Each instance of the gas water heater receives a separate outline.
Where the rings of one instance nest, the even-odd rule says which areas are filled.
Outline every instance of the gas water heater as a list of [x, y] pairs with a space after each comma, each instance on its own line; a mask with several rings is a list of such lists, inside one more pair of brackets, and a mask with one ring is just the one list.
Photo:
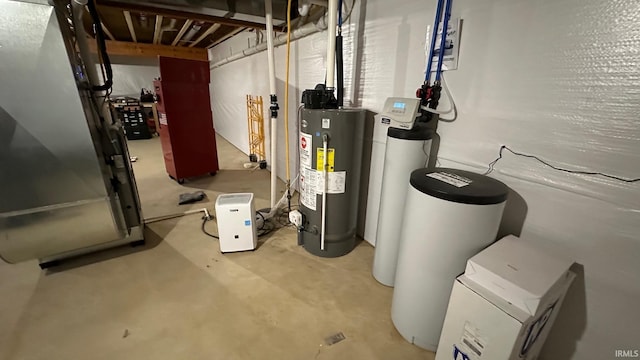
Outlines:
[[[356, 245], [356, 232], [358, 213], [361, 165], [362, 160], [365, 112], [361, 109], [343, 109], [344, 85], [342, 54], [342, 15], [337, 22], [338, 13], [342, 11], [337, 0], [328, 0], [328, 13], [327, 69], [324, 83], [303, 92], [302, 100], [304, 104], [299, 125], [299, 147], [300, 173], [299, 182], [301, 222], [298, 226], [298, 243], [312, 254], [323, 257], [337, 257], [349, 253]], [[333, 93], [337, 89], [337, 98]]]
[[302, 112], [299, 137], [300, 163], [300, 211], [303, 216], [303, 223], [299, 230], [299, 243], [312, 254], [323, 257], [337, 257], [349, 253], [356, 245], [356, 233], [365, 114], [363, 109], [328, 109], [324, 108], [314, 109], [305, 108]]

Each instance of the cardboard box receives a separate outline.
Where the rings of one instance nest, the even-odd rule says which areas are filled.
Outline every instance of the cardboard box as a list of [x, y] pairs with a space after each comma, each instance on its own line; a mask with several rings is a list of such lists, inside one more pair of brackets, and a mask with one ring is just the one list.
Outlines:
[[455, 281], [450, 298], [442, 333], [440, 338], [436, 360], [511, 360], [520, 359], [532, 360], [537, 358], [556, 317], [566, 293], [575, 276], [569, 269], [573, 262], [560, 259], [540, 251], [524, 240], [509, 236], [497, 242], [468, 261], [465, 273]]

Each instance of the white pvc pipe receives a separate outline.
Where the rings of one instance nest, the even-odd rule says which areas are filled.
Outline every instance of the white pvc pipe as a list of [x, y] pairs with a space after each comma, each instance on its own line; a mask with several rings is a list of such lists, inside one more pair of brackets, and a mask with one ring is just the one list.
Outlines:
[[[272, 0], [265, 0], [265, 12], [268, 54], [269, 75], [270, 95], [275, 97], [276, 93], [276, 81], [274, 55], [273, 27], [272, 6]], [[270, 202], [271, 208], [274, 208], [276, 204], [277, 168], [276, 164], [277, 150], [276, 142], [277, 134], [277, 117], [272, 116], [270, 122], [271, 134], [270, 138], [271, 148], [271, 173]]]
[[100, 83], [96, 65], [91, 59], [93, 59], [88, 43], [89, 36], [81, 25], [83, 22], [83, 18], [85, 11], [85, 7], [89, 1], [86, 0], [73, 0], [71, 3], [73, 13], [74, 27], [77, 34], [76, 37], [78, 46], [83, 62], [85, 62], [86, 74], [91, 85], [97, 85]]
[[311, 4], [309, 2], [303, 1], [300, 4], [299, 2], [298, 13], [302, 16], [308, 16]]
[[[359, 5], [355, 15], [357, 15], [352, 23], [353, 28], [351, 37], [352, 43], [352, 58], [351, 65], [352, 69], [351, 74], [351, 84], [358, 84], [357, 80], [360, 75], [357, 71], [360, 61], [361, 63], [363, 54], [357, 55], [360, 44], [359, 35], [361, 31], [360, 17], [361, 13], [360, 9], [363, 5]], [[351, 93], [348, 105], [355, 107], [358, 97], [359, 86], [352, 85], [350, 88]], [[353, 0], [350, 11], [344, 16], [343, 14], [343, 26], [347, 18], [350, 18], [353, 13], [355, 5], [355, 0]]]
[[[324, 7], [328, 7], [328, 1], [326, 0], [309, 0], [305, 2], [312, 4], [313, 4]], [[305, 1], [303, 1], [304, 4]]]
[[277, 176], [276, 169], [277, 171], [276, 161], [276, 157], [277, 147], [276, 143], [277, 131], [277, 117], [271, 117], [270, 119], [271, 133], [270, 137], [271, 145], [271, 149], [270, 188], [270, 207], [272, 208], [276, 205], [277, 181]]
[[275, 70], [274, 53], [273, 28], [272, 5], [272, 0], [265, 0], [265, 11], [267, 39], [268, 56], [269, 74], [270, 94], [276, 94], [276, 83]]
[[325, 250], [325, 243], [326, 221], [326, 199], [328, 188], [328, 174], [327, 169], [328, 147], [328, 142], [327, 135], [323, 135], [323, 163], [322, 167], [323, 171], [323, 188], [322, 199], [321, 222], [321, 250]]
[[[324, 30], [327, 28], [326, 20], [323, 16], [315, 23], [309, 23], [292, 31], [291, 36], [291, 41], [293, 41]], [[210, 65], [210, 69], [212, 69], [257, 53], [267, 49], [267, 43], [263, 43], [231, 55]], [[283, 34], [274, 39], [274, 46], [276, 47], [286, 43], [286, 34]]]
[[336, 34], [337, 22], [338, 0], [329, 0], [328, 15], [328, 38], [327, 49], [326, 82], [326, 87], [332, 90], [335, 86], [334, 84], [335, 68], [335, 54]]
[[167, 215], [150, 218], [144, 220], [144, 223], [147, 224], [153, 223], [155, 222], [167, 220], [180, 217], [187, 215], [203, 212], [204, 216], [208, 219], [212, 218], [207, 208], [203, 208], [199, 209], [195, 209], [186, 211], [182, 213], [171, 214]]
[[[85, 11], [85, 7], [89, 1], [85, 0], [75, 0], [71, 2], [73, 17], [74, 28], [76, 33], [76, 41], [89, 82], [92, 86], [100, 84], [98, 72], [96, 67], [97, 65], [92, 59], [88, 41], [89, 37], [82, 26], [83, 20], [83, 15]], [[106, 124], [113, 124], [111, 112], [109, 109], [109, 105], [103, 101], [100, 110], [101, 115], [106, 119]], [[116, 154], [120, 154], [120, 150], [116, 145], [115, 141], [109, 131], [105, 132], [112, 145]], [[118, 130], [117, 123], [111, 126], [114, 127]]]

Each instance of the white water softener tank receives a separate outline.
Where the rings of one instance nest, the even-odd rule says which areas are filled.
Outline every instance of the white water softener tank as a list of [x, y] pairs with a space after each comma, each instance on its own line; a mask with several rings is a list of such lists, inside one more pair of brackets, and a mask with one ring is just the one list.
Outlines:
[[[420, 106], [420, 99], [416, 98], [403, 98], [391, 97], [386, 99], [382, 111], [374, 117], [374, 124], [372, 137], [367, 202], [366, 200], [366, 218], [364, 230], [364, 239], [376, 247], [376, 242], [379, 213], [379, 207], [381, 200], [381, 195], [382, 181], [385, 164], [385, 157], [388, 138], [388, 130], [394, 128], [407, 131], [413, 128]], [[413, 170], [423, 166], [419, 166], [411, 170]]]
[[416, 126], [410, 130], [406, 130], [395, 128], [388, 128], [387, 144], [385, 153], [378, 221], [375, 245], [375, 253], [372, 272], [375, 279], [384, 285], [393, 286], [395, 277], [400, 235], [405, 206], [407, 190], [411, 173], [415, 170], [426, 166], [432, 142], [433, 132], [425, 127]]
[[411, 174], [402, 226], [392, 305], [392, 320], [399, 333], [408, 341], [422, 348], [436, 351], [453, 283], [458, 275], [464, 271], [467, 260], [495, 241], [509, 190], [502, 182], [486, 176], [462, 170], [442, 168], [432, 170], [418, 169]]

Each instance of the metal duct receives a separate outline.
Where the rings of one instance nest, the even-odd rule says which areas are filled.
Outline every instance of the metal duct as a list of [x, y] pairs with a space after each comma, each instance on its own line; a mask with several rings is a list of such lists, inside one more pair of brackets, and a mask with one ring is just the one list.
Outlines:
[[185, 34], [181, 40], [181, 42], [186, 42], [191, 41], [191, 40], [198, 32], [202, 28], [203, 22], [200, 22], [193, 24], [189, 31]]
[[[104, 134], [116, 134], [106, 125], [111, 123], [107, 116], [103, 122], [97, 117], [99, 108], [91, 105], [87, 89], [98, 77], [93, 63], [80, 63], [66, 52], [70, 44], [68, 22], [60, 22], [63, 12], [55, 13], [52, 6], [0, 0], [0, 64], [0, 170], [0, 258], [8, 262], [17, 262], [37, 258], [44, 262], [142, 239], [136, 189], [132, 178], [124, 178], [126, 172], [130, 170], [126, 148], [119, 146], [122, 136], [110, 143]], [[78, 32], [82, 32], [81, 20], [78, 16], [73, 22]], [[83, 9], [82, 1], [74, 2], [74, 10]], [[120, 186], [117, 190], [111, 183], [117, 177]], [[113, 160], [114, 166], [107, 165], [106, 156]], [[126, 205], [121, 202], [126, 196], [130, 201]]]

